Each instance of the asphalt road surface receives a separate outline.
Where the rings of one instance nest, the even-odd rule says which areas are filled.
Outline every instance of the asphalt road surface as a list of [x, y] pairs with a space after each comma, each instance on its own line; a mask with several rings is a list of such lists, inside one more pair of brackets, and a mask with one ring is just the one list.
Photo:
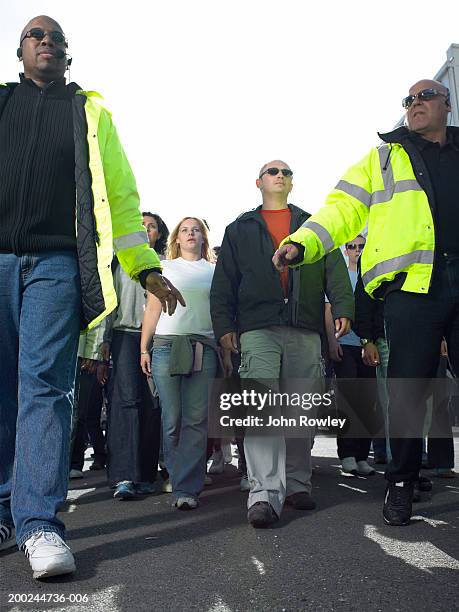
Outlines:
[[[286, 508], [279, 523], [267, 530], [254, 530], [246, 521], [246, 494], [239, 491], [239, 477], [234, 466], [228, 465], [221, 476], [214, 476], [214, 484], [206, 488], [197, 511], [184, 512], [170, 507], [170, 495], [154, 495], [131, 501], [113, 500], [102, 472], [85, 472], [85, 479], [71, 481], [71, 490], [63, 517], [68, 527], [68, 540], [76, 556], [77, 571], [75, 575], [38, 582], [33, 580], [28, 563], [22, 553], [14, 549], [0, 553], [0, 611], [64, 610], [69, 612], [162, 611], [238, 612], [343, 611], [459, 611], [459, 480], [434, 480], [433, 494], [425, 494], [422, 502], [415, 505], [415, 517], [410, 526], [397, 528], [384, 525], [381, 515], [384, 481], [382, 472], [368, 478], [346, 477], [341, 474], [333, 439], [319, 438], [314, 447], [313, 495], [317, 503], [317, 510], [308, 513]], [[459, 444], [456, 438], [456, 462], [459, 455]]]

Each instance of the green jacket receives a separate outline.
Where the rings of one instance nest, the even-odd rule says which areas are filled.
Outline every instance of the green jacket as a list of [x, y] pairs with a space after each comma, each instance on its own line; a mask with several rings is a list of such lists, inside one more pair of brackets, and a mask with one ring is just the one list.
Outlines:
[[[139, 273], [143, 270], [154, 268], [161, 269], [159, 258], [149, 245], [139, 208], [140, 202], [134, 176], [119, 139], [110, 113], [103, 105], [101, 96], [97, 92], [77, 90], [72, 103], [75, 156], [76, 209], [76, 230], [82, 301], [82, 328], [92, 328], [103, 320], [117, 305], [111, 270], [111, 263], [114, 250], [122, 267], [131, 278], [138, 280]], [[0, 116], [15, 84], [0, 83]]]

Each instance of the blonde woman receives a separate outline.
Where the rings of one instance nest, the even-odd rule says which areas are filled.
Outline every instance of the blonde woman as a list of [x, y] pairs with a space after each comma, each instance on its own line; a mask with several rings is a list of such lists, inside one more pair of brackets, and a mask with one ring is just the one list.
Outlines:
[[[170, 235], [166, 260], [162, 262], [164, 274], [181, 292], [186, 302], [186, 307], [179, 306], [172, 317], [162, 312], [159, 300], [150, 294], [148, 298], [142, 327], [141, 348], [141, 368], [148, 377], [152, 375], [161, 399], [164, 458], [172, 486], [173, 504], [184, 511], [198, 507], [198, 497], [203, 487], [206, 469], [208, 391], [209, 381], [215, 377], [217, 368], [217, 349], [212, 330], [209, 296], [215, 266], [209, 246], [207, 229], [200, 219], [186, 216], [174, 229]], [[149, 350], [154, 335], [152, 358]]]

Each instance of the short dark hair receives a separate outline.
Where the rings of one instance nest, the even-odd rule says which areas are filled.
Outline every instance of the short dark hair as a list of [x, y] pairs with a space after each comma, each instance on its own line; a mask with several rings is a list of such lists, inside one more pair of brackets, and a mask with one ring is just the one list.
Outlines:
[[144, 217], [147, 216], [152, 217], [156, 220], [158, 227], [158, 231], [160, 235], [155, 245], [155, 251], [160, 255], [164, 255], [166, 250], [168, 237], [169, 237], [169, 230], [167, 226], [159, 214], [146, 211], [141, 213]]

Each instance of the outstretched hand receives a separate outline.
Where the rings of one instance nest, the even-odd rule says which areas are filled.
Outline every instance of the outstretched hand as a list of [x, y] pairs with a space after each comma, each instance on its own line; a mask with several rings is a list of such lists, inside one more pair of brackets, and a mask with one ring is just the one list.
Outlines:
[[283, 272], [288, 265], [299, 256], [299, 250], [293, 243], [289, 243], [284, 245], [277, 249], [273, 256], [272, 261], [274, 266], [279, 272]]
[[186, 304], [181, 294], [168, 279], [158, 272], [150, 272], [146, 278], [146, 289], [156, 297], [161, 302], [162, 310], [170, 315], [174, 313], [178, 302], [185, 308]]

